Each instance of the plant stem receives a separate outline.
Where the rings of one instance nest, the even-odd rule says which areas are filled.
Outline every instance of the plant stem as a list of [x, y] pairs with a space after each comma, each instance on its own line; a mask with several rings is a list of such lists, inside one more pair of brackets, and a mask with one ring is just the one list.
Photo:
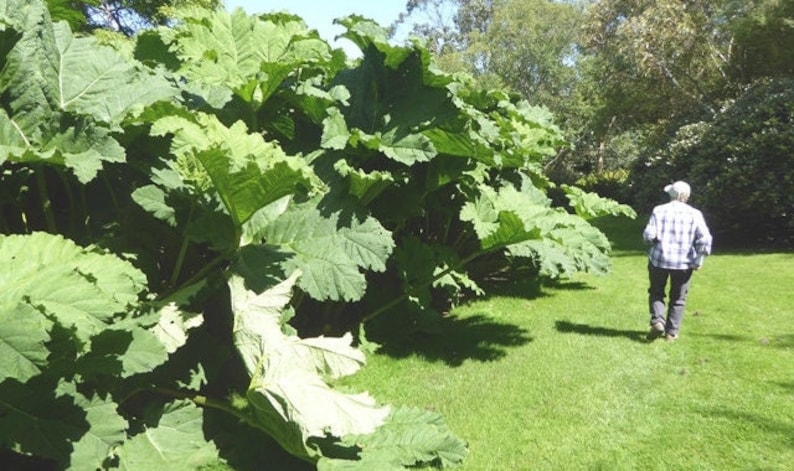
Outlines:
[[166, 299], [174, 293], [181, 291], [182, 289], [195, 283], [199, 280], [205, 276], [218, 265], [227, 259], [223, 255], [219, 255], [219, 256], [203, 266], [201, 270], [196, 273], [186, 281], [180, 284], [180, 286], [173, 290], [173, 292], [166, 295], [160, 296], [158, 298], [159, 300]]
[[57, 233], [57, 227], [54, 215], [52, 209], [52, 205], [46, 186], [46, 180], [43, 168], [38, 168], [35, 172], [36, 179], [40, 198], [48, 232], [55, 234]]
[[110, 183], [106, 174], [103, 173], [102, 178], [101, 178], [109, 194], [112, 203], [115, 210], [117, 214], [121, 214], [121, 210], [113, 188]]
[[91, 217], [89, 213], [87, 201], [86, 196], [86, 190], [85, 186], [80, 186], [80, 201], [83, 213], [82, 215], [82, 219], [86, 235], [89, 241], [94, 242], [94, 238], [93, 233], [91, 226], [92, 222]]
[[434, 276], [429, 279], [414, 286], [412, 289], [405, 292], [374, 311], [362, 317], [361, 324], [367, 322], [382, 314], [402, 302], [410, 296], [416, 289], [425, 287], [431, 284], [435, 281], [445, 276], [449, 273], [464, 266], [476, 258], [493, 250], [493, 248], [486, 251], [482, 250], [474, 253], [460, 262], [460, 263], [453, 267], [449, 267], [440, 273]]
[[[186, 399], [201, 407], [211, 408], [225, 412], [235, 417], [241, 421], [254, 428], [262, 431], [276, 439], [279, 438], [273, 435], [273, 430], [267, 428], [260, 420], [256, 420], [252, 415], [247, 414], [243, 411], [232, 406], [226, 401], [215, 399], [202, 395], [191, 392], [182, 391], [161, 387], [155, 387], [150, 390], [141, 388], [134, 391], [126, 397], [128, 398], [138, 392], [149, 391], [179, 399]], [[296, 457], [313, 463], [309, 457], [300, 455], [292, 455]]]
[[66, 176], [63, 172], [57, 172], [63, 185], [68, 199], [69, 207], [69, 220], [68, 224], [70, 233], [75, 234], [77, 226], [76, 219], [77, 212], [74, 194]]
[[[181, 391], [163, 387], [156, 387], [152, 390], [159, 394], [165, 395], [180, 399], [186, 399], [201, 407], [207, 407], [217, 409], [229, 413], [242, 420], [248, 421], [248, 418], [238, 410], [231, 406], [227, 402], [215, 399], [199, 394], [191, 392]], [[145, 389], [141, 389], [137, 391], [145, 391]]]
[[[169, 286], [175, 285], [179, 278], [184, 261], [187, 249], [189, 245], [189, 238], [186, 230], [182, 240], [180, 250], [169, 282]], [[189, 225], [194, 213], [195, 206], [192, 202], [191, 205], [186, 226]]]

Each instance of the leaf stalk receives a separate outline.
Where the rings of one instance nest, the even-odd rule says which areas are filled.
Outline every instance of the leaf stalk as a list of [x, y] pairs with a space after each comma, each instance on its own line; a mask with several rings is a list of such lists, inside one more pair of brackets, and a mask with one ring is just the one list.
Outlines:
[[408, 290], [401, 295], [393, 299], [372, 312], [364, 316], [361, 321], [361, 325], [375, 318], [394, 307], [405, 300], [418, 289], [428, 286], [437, 280], [456, 270], [461, 268], [475, 259], [487, 253], [491, 252], [494, 248], [478, 251], [465, 258], [461, 262], [454, 266], [449, 267], [438, 274], [425, 281], [415, 285], [412, 289]]
[[39, 195], [46, 223], [47, 231], [53, 234], [57, 234], [57, 227], [49, 194], [46, 187], [46, 180], [43, 168], [38, 168], [35, 173]]

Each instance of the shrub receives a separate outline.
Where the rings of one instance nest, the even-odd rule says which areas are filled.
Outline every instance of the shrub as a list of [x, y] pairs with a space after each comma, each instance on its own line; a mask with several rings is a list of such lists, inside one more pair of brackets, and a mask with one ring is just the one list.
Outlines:
[[596, 193], [603, 197], [613, 199], [617, 201], [624, 202], [629, 199], [626, 183], [629, 175], [628, 171], [624, 169], [618, 169], [614, 170], [608, 170], [597, 173], [593, 173], [583, 177], [576, 181], [575, 185], [586, 191]]
[[[649, 212], [655, 205], [668, 201], [668, 196], [662, 192], [665, 185], [679, 179], [689, 180], [692, 160], [692, 150], [700, 141], [703, 135], [709, 128], [709, 122], [699, 121], [694, 123], [681, 126], [673, 133], [671, 138], [643, 157], [637, 160], [632, 166], [625, 185], [625, 190], [631, 195], [630, 202], [638, 211]], [[694, 195], [696, 203], [699, 196], [699, 191]]]
[[720, 244], [767, 246], [790, 246], [794, 241], [794, 129], [794, 79], [777, 79], [757, 82], [713, 119], [681, 126], [667, 143], [637, 161], [632, 167], [627, 186], [632, 195], [631, 203], [639, 212], [648, 212], [653, 206], [667, 200], [662, 190], [665, 184], [681, 179], [689, 182], [693, 187], [692, 204], [702, 209]]
[[772, 245], [790, 245], [794, 240], [794, 79], [779, 79], [758, 83], [750, 88], [729, 108], [712, 123], [697, 144], [691, 148], [691, 173], [688, 177], [694, 189], [699, 188], [699, 199], [714, 231], [720, 234], [724, 242]]

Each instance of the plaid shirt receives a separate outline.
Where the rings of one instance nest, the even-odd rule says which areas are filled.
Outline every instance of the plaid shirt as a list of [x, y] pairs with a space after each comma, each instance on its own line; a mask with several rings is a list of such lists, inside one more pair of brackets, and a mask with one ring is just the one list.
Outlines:
[[655, 207], [648, 223], [643, 232], [643, 239], [652, 245], [648, 253], [650, 263], [657, 268], [681, 270], [701, 266], [706, 255], [711, 253], [712, 236], [700, 211], [682, 202], [672, 201]]

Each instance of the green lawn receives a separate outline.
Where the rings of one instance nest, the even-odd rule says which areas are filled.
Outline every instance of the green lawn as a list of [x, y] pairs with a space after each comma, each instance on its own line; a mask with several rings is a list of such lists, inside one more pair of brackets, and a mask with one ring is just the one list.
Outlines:
[[718, 240], [714, 254], [695, 275], [687, 311], [678, 342], [647, 342], [646, 261], [638, 241], [643, 221], [622, 221], [604, 227], [616, 245], [612, 274], [580, 276], [538, 291], [517, 280], [503, 292], [456, 309], [443, 323], [443, 334], [416, 334], [369, 356], [369, 365], [344, 384], [358, 390], [368, 390], [381, 402], [427, 408], [442, 413], [450, 429], [469, 443], [470, 453], [462, 470], [624, 469], [782, 470], [794, 468], [794, 267], [794, 253], [720, 253]]

